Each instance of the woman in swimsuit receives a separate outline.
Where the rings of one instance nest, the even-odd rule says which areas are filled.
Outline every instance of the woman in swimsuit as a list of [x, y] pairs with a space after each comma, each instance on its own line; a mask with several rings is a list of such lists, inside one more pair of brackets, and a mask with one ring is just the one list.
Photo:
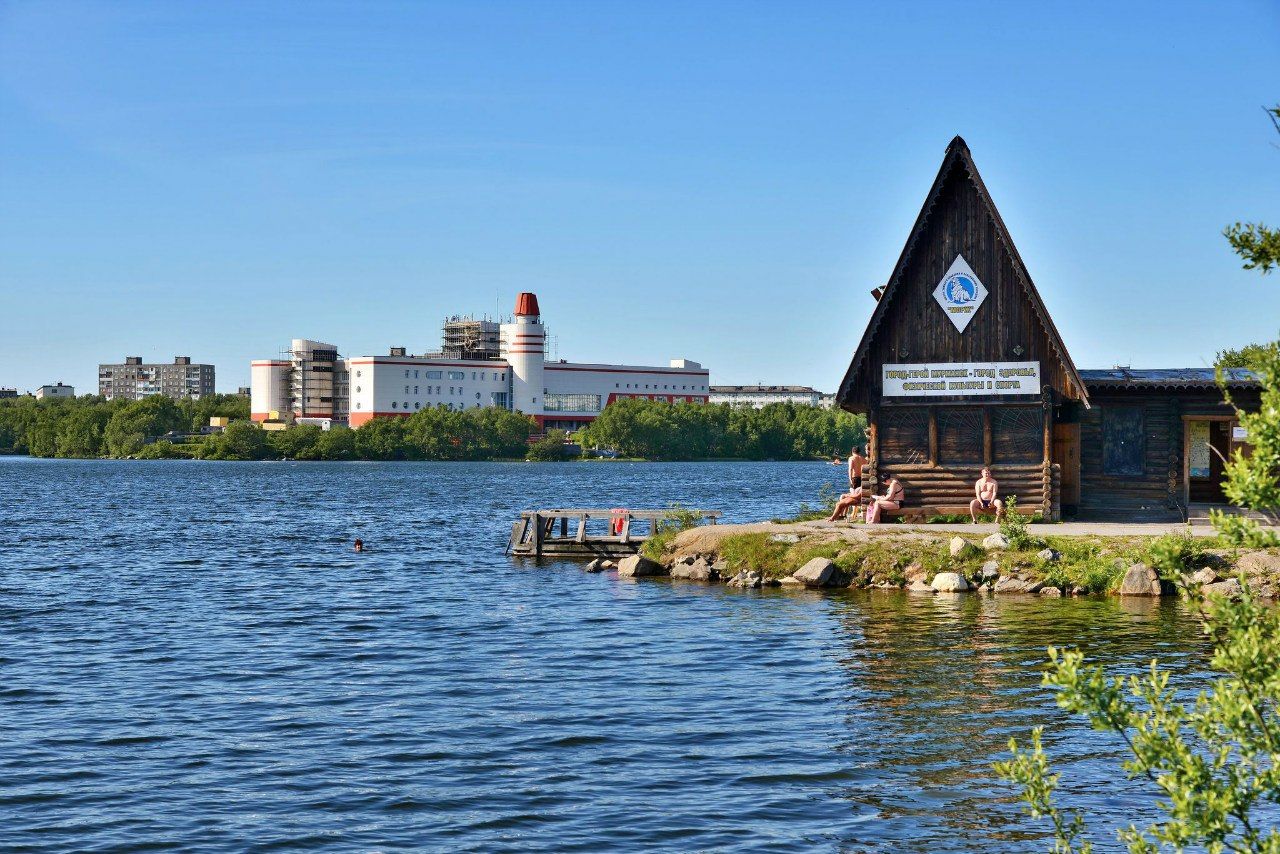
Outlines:
[[886, 496], [872, 496], [871, 500], [867, 507], [865, 519], [868, 524], [875, 524], [879, 522], [882, 510], [898, 510], [905, 496], [905, 491], [901, 483], [888, 472], [884, 472], [882, 478], [886, 486]]

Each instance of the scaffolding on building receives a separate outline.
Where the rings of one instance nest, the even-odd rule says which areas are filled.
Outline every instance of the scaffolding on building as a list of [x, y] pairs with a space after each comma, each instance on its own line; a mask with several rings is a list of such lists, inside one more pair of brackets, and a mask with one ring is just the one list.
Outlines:
[[455, 315], [445, 318], [443, 324], [441, 352], [434, 354], [448, 359], [489, 361], [501, 359], [501, 325], [499, 321], [493, 321], [486, 318], [480, 319], [470, 316]]

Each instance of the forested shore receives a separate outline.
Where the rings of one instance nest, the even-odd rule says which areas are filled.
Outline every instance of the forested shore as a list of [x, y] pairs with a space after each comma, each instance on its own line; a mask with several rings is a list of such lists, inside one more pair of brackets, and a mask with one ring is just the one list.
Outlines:
[[[844, 452], [865, 438], [865, 422], [860, 415], [788, 404], [774, 404], [758, 410], [717, 405], [672, 404], [633, 399], [608, 406], [591, 426], [570, 437], [556, 430], [530, 445], [536, 422], [522, 414], [491, 408], [457, 411], [444, 408], [424, 409], [406, 418], [377, 418], [358, 429], [299, 425], [276, 431], [264, 430], [249, 419], [249, 402], [243, 396], [217, 395], [197, 400], [174, 401], [157, 395], [140, 401], [110, 401], [92, 395], [68, 400], [36, 400], [30, 397], [0, 400], [0, 454], [28, 454], [35, 457], [248, 460], [415, 460], [572, 459], [576, 447], [608, 450], [624, 457], [654, 460], [692, 460], [697, 459], [794, 460], [819, 458]], [[212, 417], [226, 417], [232, 422], [223, 430], [202, 435]]]

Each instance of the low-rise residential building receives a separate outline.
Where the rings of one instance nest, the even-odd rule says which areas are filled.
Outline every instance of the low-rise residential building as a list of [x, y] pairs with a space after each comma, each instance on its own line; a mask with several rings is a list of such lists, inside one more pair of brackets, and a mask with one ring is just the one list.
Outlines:
[[109, 399], [137, 400], [157, 394], [176, 400], [189, 398], [196, 399], [214, 393], [215, 369], [212, 364], [192, 363], [189, 356], [177, 356], [172, 363], [143, 363], [141, 357], [129, 356], [121, 363], [99, 365], [99, 394]]
[[824, 394], [808, 386], [776, 385], [712, 385], [710, 389], [709, 402], [713, 404], [724, 403], [755, 408], [761, 408], [772, 403], [790, 403], [809, 406], [822, 406]]
[[75, 396], [74, 387], [60, 382], [52, 385], [42, 385], [35, 393], [36, 399], [57, 398], [71, 398]]
[[0, 399], [9, 398], [16, 398], [18, 395], [16, 388], [0, 388]]

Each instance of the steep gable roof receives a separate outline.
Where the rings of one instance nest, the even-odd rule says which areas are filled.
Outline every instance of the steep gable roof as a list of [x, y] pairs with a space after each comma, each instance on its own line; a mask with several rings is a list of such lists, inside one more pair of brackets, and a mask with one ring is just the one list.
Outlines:
[[1050, 345], [1082, 402], [1088, 407], [1087, 390], [1031, 278], [1011, 236], [982, 179], [966, 143], [959, 135], [948, 144], [942, 164], [890, 277], [878, 302], [846, 373], [837, 391], [837, 402], [842, 405], [851, 397], [853, 384], [859, 369], [867, 356], [881, 324], [903, 279], [905, 270], [942, 194], [947, 179], [954, 170], [961, 169], [972, 185], [994, 225], [998, 239], [1008, 253], [1018, 280], [1048, 338]]

